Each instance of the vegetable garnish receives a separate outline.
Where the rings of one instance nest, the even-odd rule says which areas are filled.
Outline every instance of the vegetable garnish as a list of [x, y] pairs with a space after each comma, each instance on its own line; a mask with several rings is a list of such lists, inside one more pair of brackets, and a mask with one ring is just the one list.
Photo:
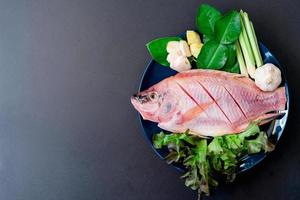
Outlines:
[[175, 163], [183, 164], [186, 169], [186, 173], [181, 177], [185, 179], [185, 185], [194, 190], [198, 190], [199, 194], [209, 195], [209, 187], [215, 187], [218, 185], [218, 181], [213, 177], [219, 176], [225, 178], [226, 181], [231, 182], [235, 179], [239, 164], [240, 159], [246, 155], [262, 152], [269, 152], [274, 150], [274, 145], [269, 142], [266, 133], [260, 130], [257, 124], [252, 123], [243, 133], [216, 137], [212, 139], [204, 139], [188, 134], [188, 131], [184, 133], [176, 133], [168, 134], [161, 132], [153, 136], [153, 146], [157, 149], [168, 147], [169, 153], [165, 158], [168, 164]]
[[[249, 74], [253, 79], [256, 67], [260, 67], [263, 63], [255, 33], [252, 22], [250, 21], [247, 13], [241, 10], [240, 13], [240, 19], [241, 23], [242, 31], [239, 37], [239, 41], [237, 43], [237, 48], [242, 50], [237, 51], [237, 55], [240, 67], [240, 69], [243, 75]], [[247, 71], [244, 69], [247, 68]]]
[[201, 41], [199, 34], [196, 32], [191, 30], [187, 30], [186, 32], [186, 36], [188, 44], [190, 45], [190, 49], [191, 53], [195, 59], [196, 58], [197, 58], [203, 45], [203, 43]]
[[188, 59], [189, 56], [190, 58], [192, 54], [191, 53], [190, 48], [185, 40], [182, 40], [178, 41], [171, 41], [167, 43], [167, 51], [168, 53], [167, 60], [170, 64], [170, 68], [171, 68], [179, 72], [184, 71], [191, 69], [191, 65]]
[[281, 77], [281, 73], [280, 69], [275, 66], [274, 64], [270, 63], [266, 63], [266, 64], [256, 69], [254, 76], [255, 80], [255, 84], [263, 91], [273, 91], [278, 88], [278, 87], [281, 83], [282, 79]]
[[[204, 34], [205, 42], [203, 47], [197, 60], [197, 64], [198, 68], [211, 69], [221, 69], [221, 71], [224, 66], [224, 71], [233, 72], [239, 72], [235, 64], [236, 58], [236, 48], [234, 47], [234, 43], [239, 37], [241, 30], [240, 19], [238, 11], [231, 11], [222, 17], [220, 12], [214, 8], [205, 4], [199, 7], [197, 18], [197, 26], [200, 32]], [[231, 69], [235, 67], [235, 69]]]
[[167, 60], [168, 53], [167, 50], [167, 46], [168, 42], [173, 41], [179, 41], [182, 39], [178, 37], [164, 37], [166, 38], [161, 38], [154, 40], [150, 42], [146, 45], [153, 59], [160, 64], [164, 66], [169, 66], [169, 62]]
[[[239, 65], [236, 59], [236, 52], [235, 41], [238, 40], [241, 31], [240, 14], [236, 11], [231, 11], [223, 16], [221, 14], [218, 10], [206, 4], [199, 7], [196, 19], [196, 25], [199, 32], [203, 34], [204, 45], [202, 42], [199, 34], [195, 31], [188, 30], [185, 37], [181, 38], [177, 37], [170, 37], [160, 38], [152, 41], [147, 44], [147, 48], [154, 60], [164, 66], [169, 66], [173, 69], [179, 72], [189, 70], [194, 66], [195, 67], [206, 69], [218, 69], [229, 72], [235, 73], [239, 73], [238, 66]], [[184, 45], [184, 49], [190, 48], [188, 50], [181, 53], [168, 52], [168, 46], [174, 47], [175, 41], [181, 41], [182, 45], [185, 41], [186, 38], [189, 46]]]

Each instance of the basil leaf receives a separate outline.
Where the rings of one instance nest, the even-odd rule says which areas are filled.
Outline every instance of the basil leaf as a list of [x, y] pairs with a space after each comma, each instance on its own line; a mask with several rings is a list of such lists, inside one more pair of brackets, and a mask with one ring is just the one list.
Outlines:
[[219, 42], [223, 44], [228, 44], [232, 43], [237, 40], [241, 32], [241, 28], [240, 19], [239, 13], [236, 11], [231, 11], [221, 18], [216, 21], [215, 26], [215, 39]]
[[199, 55], [197, 59], [197, 66], [198, 68], [209, 69], [221, 69], [225, 64], [227, 59], [228, 51], [227, 47], [212, 40], [204, 44]]
[[146, 44], [147, 47], [149, 52], [154, 60], [160, 64], [164, 66], [169, 66], [169, 62], [167, 60], [168, 53], [166, 49], [167, 47], [168, 42], [173, 41], [178, 41], [182, 39], [178, 37], [165, 37], [163, 38], [159, 38], [152, 41]]
[[213, 7], [206, 4], [203, 4], [199, 7], [196, 19], [196, 25], [199, 31], [204, 34], [207, 35], [213, 35], [214, 31], [214, 26], [216, 21], [221, 17], [221, 13], [216, 9]]

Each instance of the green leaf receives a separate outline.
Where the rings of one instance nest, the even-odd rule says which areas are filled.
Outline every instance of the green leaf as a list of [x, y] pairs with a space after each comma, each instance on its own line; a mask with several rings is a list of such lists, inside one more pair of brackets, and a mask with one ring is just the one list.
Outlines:
[[236, 167], [237, 161], [236, 155], [232, 152], [232, 151], [228, 150], [227, 151], [220, 156], [220, 157], [224, 162], [224, 168], [225, 170], [231, 167]]
[[203, 35], [203, 42], [204, 44], [209, 41], [214, 39], [213, 36]]
[[229, 66], [230, 65], [226, 66], [226, 65], [220, 70], [232, 73], [240, 74], [240, 67], [238, 61], [237, 61], [233, 64], [235, 65]]
[[212, 40], [204, 44], [199, 55], [197, 59], [197, 66], [198, 68], [209, 69], [220, 69], [223, 67], [227, 60], [228, 50], [226, 46], [218, 43]]
[[255, 123], [253, 123], [249, 125], [246, 130], [239, 134], [238, 133], [239, 138], [243, 141], [245, 138], [253, 136], [259, 133], [260, 131], [259, 126]]
[[168, 42], [173, 41], [178, 41], [182, 39], [178, 37], [165, 37], [163, 38], [159, 38], [152, 41], [146, 44], [147, 47], [149, 52], [154, 60], [160, 64], [165, 66], [169, 66], [169, 62], [167, 60], [168, 53], [166, 49], [167, 47]]
[[207, 152], [207, 140], [205, 139], [203, 139], [199, 141], [196, 147], [196, 152], [197, 164], [196, 164], [199, 170], [200, 176], [201, 174], [200, 187], [200, 191], [208, 195], [209, 195], [209, 185], [208, 185], [210, 177], [209, 178], [208, 171]]
[[224, 16], [215, 22], [215, 37], [217, 41], [223, 44], [229, 44], [234, 42], [238, 39], [241, 32], [240, 16], [238, 12], [234, 11], [231, 11]]
[[206, 162], [207, 146], [207, 140], [205, 139], [201, 139], [198, 143], [196, 147], [196, 153], [198, 156], [198, 160], [201, 164], [202, 163]]
[[164, 132], [160, 132], [159, 134], [154, 134], [153, 137], [153, 144], [154, 148], [158, 149], [162, 148], [164, 144], [164, 140], [166, 135], [165, 136]]
[[216, 21], [221, 17], [221, 13], [218, 10], [211, 6], [206, 4], [203, 4], [199, 7], [196, 19], [196, 25], [198, 29], [202, 34], [207, 35], [213, 35], [214, 31], [214, 26]]
[[215, 137], [210, 143], [208, 146], [208, 152], [213, 154], [218, 155], [222, 153], [223, 151], [222, 143], [223, 143], [222, 137]]
[[260, 132], [257, 138], [256, 139], [248, 140], [247, 139], [246, 143], [248, 150], [248, 152], [249, 154], [258, 153], [262, 151], [263, 149], [266, 152], [273, 151], [274, 149], [274, 145], [269, 142], [267, 136], [265, 132]]
[[238, 61], [236, 60], [235, 64], [232, 66], [234, 67], [232, 67], [230, 72], [233, 73], [241, 74], [240, 73], [240, 67]]
[[237, 150], [242, 148], [242, 142], [240, 138], [236, 135], [228, 135], [226, 136], [225, 137], [225, 141], [227, 145], [227, 148], [230, 150]]
[[198, 175], [197, 168], [195, 167], [193, 168], [181, 177], [181, 178], [185, 178], [185, 184], [186, 186], [192, 188], [190, 189], [197, 190], [200, 186], [200, 179]]
[[236, 50], [236, 45], [234, 44], [229, 44], [231, 45], [227, 45], [228, 51], [228, 58], [226, 63], [224, 67], [225, 68], [229, 68], [233, 67], [236, 61], [236, 55], [237, 57]]
[[178, 151], [180, 152], [175, 151], [171, 151], [165, 158], [165, 160], [166, 160], [168, 164], [170, 164], [174, 162], [179, 162], [180, 159], [184, 157], [185, 157], [185, 155], [184, 151]]
[[198, 190], [199, 193], [209, 194], [209, 186], [217, 186], [217, 181], [213, 179], [212, 174], [216, 173], [225, 177], [227, 181], [231, 182], [235, 179], [238, 166], [239, 159], [248, 154], [257, 153], [263, 151], [267, 152], [274, 150], [274, 145], [269, 142], [266, 133], [260, 131], [257, 123], [253, 123], [248, 126], [246, 130], [239, 134], [233, 134], [216, 137], [208, 144], [210, 140], [199, 138], [189, 134], [188, 131], [184, 133], [178, 133], [166, 134], [162, 132], [153, 136], [153, 144], [155, 148], [168, 147], [169, 153], [165, 158], [168, 164], [173, 163], [182, 163], [186, 168], [187, 173], [186, 173], [181, 177], [185, 179], [185, 185], [194, 190]]
[[219, 155], [210, 155], [211, 159], [211, 163], [213, 168], [217, 171], [221, 171], [222, 169], [222, 161]]

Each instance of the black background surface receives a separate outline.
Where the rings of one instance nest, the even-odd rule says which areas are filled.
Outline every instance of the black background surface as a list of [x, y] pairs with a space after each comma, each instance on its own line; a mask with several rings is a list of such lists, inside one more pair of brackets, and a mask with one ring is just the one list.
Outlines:
[[[16, 1], [0, 1], [0, 200], [7, 200], [179, 200], [196, 199], [196, 193], [185, 187], [179, 173], [159, 159], [145, 141], [137, 118], [137, 114], [129, 102], [130, 95], [136, 92], [143, 71], [150, 57], [145, 47], [146, 43], [155, 38], [175, 35], [193, 27], [197, 8], [204, 1], [164, 0], [97, 0], [40, 0]], [[299, 96], [296, 92], [300, 86], [300, 49], [299, 45], [300, 21], [299, 0], [279, 1], [232, 1], [206, 1], [224, 11], [243, 8], [249, 13], [256, 29], [259, 40], [264, 42], [286, 68], [291, 94], [291, 110], [286, 130], [275, 151], [259, 166], [237, 179], [233, 184], [220, 186], [212, 195], [211, 200], [254, 199], [300, 199], [300, 145]]]

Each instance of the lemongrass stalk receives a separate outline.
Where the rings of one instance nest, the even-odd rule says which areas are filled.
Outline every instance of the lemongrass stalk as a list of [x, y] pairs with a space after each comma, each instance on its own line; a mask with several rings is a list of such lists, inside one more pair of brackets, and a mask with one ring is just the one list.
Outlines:
[[246, 45], [244, 35], [241, 33], [239, 37], [239, 40], [242, 52], [243, 53], [246, 66], [248, 73], [250, 76], [250, 77], [254, 78], [255, 66], [254, 60], [252, 56], [251, 58], [249, 51], [250, 53], [251, 49], [248, 49]]
[[240, 21], [242, 29], [241, 34], [243, 34], [243, 37], [248, 51], [249, 57], [250, 60], [253, 65], [257, 64], [255, 63], [255, 59], [253, 55], [252, 49], [250, 43], [247, 33], [245, 25], [243, 18], [244, 13], [241, 9], [240, 11]]
[[248, 77], [248, 74], [245, 63], [241, 49], [241, 48], [238, 41], [236, 43], [236, 50], [237, 58], [239, 65], [240, 69], [240, 73], [245, 76]]
[[251, 47], [255, 60], [257, 66], [261, 66], [263, 64], [262, 61], [261, 59], [260, 61], [260, 58], [258, 54], [259, 50], [256, 45], [254, 35], [253, 37], [253, 32], [252, 32], [249, 18], [247, 13], [245, 12], [243, 12], [243, 19], [246, 32], [250, 42]]
[[[259, 49], [259, 47], [257, 39], [255, 34], [253, 24], [251, 20], [250, 22], [251, 30], [254, 38], [255, 40], [256, 47]], [[259, 53], [260, 55], [260, 52]]]
[[[259, 59], [262, 65], [263, 63], [263, 61], [259, 47], [257, 39], [253, 25], [253, 24], [250, 20], [250, 23], [252, 34], [255, 40], [256, 47], [258, 51], [257, 52]], [[260, 66], [259, 64], [258, 67]]]

